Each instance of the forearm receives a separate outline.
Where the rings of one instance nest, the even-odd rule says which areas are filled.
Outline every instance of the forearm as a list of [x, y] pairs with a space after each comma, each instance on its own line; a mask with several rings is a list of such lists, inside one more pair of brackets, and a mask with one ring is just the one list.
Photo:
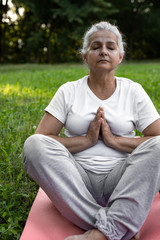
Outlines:
[[92, 146], [93, 145], [90, 140], [87, 136], [83, 136], [69, 137], [62, 137], [54, 135], [46, 135], [58, 141], [66, 147], [69, 151], [69, 152], [74, 153], [82, 151]]
[[104, 143], [108, 146], [119, 151], [130, 153], [137, 147], [142, 143], [151, 138], [154, 136], [160, 135], [160, 127], [159, 129], [160, 120], [156, 121], [150, 125], [142, 132], [144, 136], [145, 137], [138, 137], [130, 138], [118, 136], [115, 136], [112, 132], [109, 125], [108, 124], [105, 119], [104, 113], [103, 112], [102, 117], [103, 119], [101, 127], [101, 136]]
[[142, 143], [146, 141], [147, 140], [153, 136], [140, 137], [136, 138], [129, 138], [123, 137], [113, 136], [113, 138], [106, 144], [110, 147], [120, 151], [130, 153], [137, 147]]
[[90, 124], [87, 132], [85, 136], [65, 137], [60, 137], [59, 134], [63, 126], [63, 124], [57, 119], [48, 113], [45, 114], [37, 128], [35, 134], [42, 134], [50, 137], [58, 141], [62, 144], [72, 153], [76, 153], [82, 151], [91, 147], [97, 143], [99, 137], [99, 133], [101, 122], [100, 108], [99, 108], [94, 119], [93, 120]]

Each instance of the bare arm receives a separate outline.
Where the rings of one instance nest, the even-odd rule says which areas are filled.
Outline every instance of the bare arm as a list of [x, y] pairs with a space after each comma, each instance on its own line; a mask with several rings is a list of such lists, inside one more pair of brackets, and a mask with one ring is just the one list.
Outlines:
[[101, 130], [102, 128], [102, 138], [104, 142], [107, 146], [111, 147], [120, 151], [131, 153], [136, 147], [148, 139], [154, 136], [160, 135], [160, 119], [157, 120], [148, 126], [143, 132], [144, 137], [136, 138], [116, 137], [118, 136], [113, 135], [108, 124], [105, 119], [103, 110], [101, 107], [101, 116], [103, 120], [102, 121]]
[[100, 116], [99, 112], [97, 110], [97, 113], [94, 119], [91, 123], [90, 125], [87, 133], [86, 136], [82, 136], [70, 137], [66, 138], [64, 137], [60, 137], [59, 134], [63, 126], [63, 125], [60, 121], [50, 114], [46, 112], [39, 124], [35, 133], [36, 134], [41, 134], [49, 136], [55, 139], [64, 145], [71, 153], [75, 153], [86, 149], [96, 144], [97, 141], [99, 136], [99, 131], [101, 123]]

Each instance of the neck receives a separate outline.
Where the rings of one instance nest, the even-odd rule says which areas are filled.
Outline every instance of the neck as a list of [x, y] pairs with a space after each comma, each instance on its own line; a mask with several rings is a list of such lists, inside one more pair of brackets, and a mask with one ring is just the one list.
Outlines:
[[102, 85], [103, 88], [105, 84], [106, 85], [109, 86], [110, 84], [113, 85], [113, 83], [115, 80], [115, 72], [113, 71], [108, 72], [100, 70], [101, 71], [94, 71], [90, 70], [90, 75], [89, 73], [91, 81], [96, 83], [98, 85]]
[[116, 80], [114, 74], [115, 73], [103, 74], [103, 72], [102, 72], [98, 74], [92, 74], [91, 71], [89, 76], [88, 83], [88, 84], [93, 93], [99, 98], [103, 100], [108, 98], [112, 95], [116, 88]]

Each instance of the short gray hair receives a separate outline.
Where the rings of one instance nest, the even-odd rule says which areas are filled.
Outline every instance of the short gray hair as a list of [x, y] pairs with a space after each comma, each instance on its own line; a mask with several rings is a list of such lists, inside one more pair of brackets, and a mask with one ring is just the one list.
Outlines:
[[85, 34], [83, 38], [83, 45], [81, 51], [80, 49], [80, 53], [86, 55], [88, 47], [89, 47], [90, 41], [91, 36], [96, 32], [100, 30], [104, 30], [113, 32], [117, 37], [119, 49], [120, 49], [120, 53], [121, 55], [124, 51], [124, 47], [125, 43], [123, 42], [122, 35], [119, 30], [117, 26], [113, 25], [108, 22], [104, 21], [97, 23], [93, 25], [89, 29]]

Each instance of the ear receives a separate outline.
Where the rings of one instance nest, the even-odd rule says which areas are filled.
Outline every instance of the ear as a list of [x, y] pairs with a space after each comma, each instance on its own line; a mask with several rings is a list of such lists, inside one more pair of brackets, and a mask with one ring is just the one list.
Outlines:
[[87, 54], [81, 54], [83, 60], [87, 65], [88, 63], [87, 58]]
[[125, 53], [124, 51], [121, 55], [120, 53], [119, 63], [119, 65], [122, 61], [125, 54]]

